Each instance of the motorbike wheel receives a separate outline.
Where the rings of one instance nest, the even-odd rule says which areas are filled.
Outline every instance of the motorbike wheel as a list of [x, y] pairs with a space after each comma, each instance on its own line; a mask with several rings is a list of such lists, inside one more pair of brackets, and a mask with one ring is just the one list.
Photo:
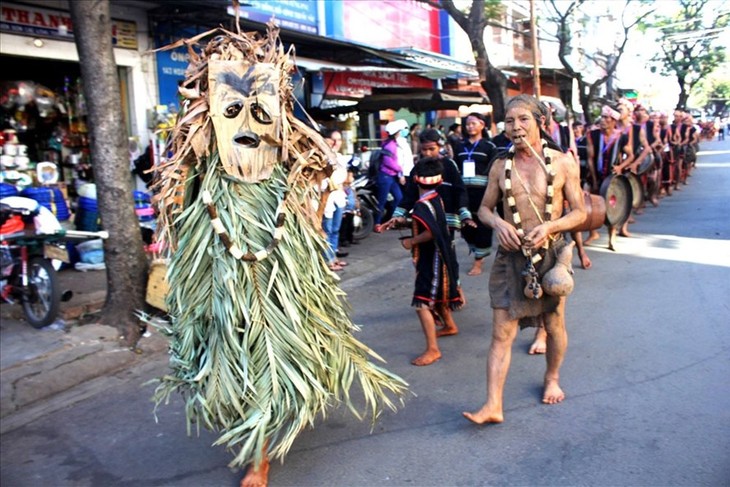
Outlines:
[[61, 295], [56, 273], [50, 261], [41, 257], [32, 257], [28, 264], [29, 288], [22, 298], [22, 306], [26, 318], [30, 325], [36, 328], [42, 328], [54, 322], [59, 312]]
[[360, 212], [361, 221], [360, 225], [355, 228], [353, 234], [353, 238], [356, 240], [361, 240], [369, 236], [373, 232], [374, 222], [373, 211], [361, 204]]

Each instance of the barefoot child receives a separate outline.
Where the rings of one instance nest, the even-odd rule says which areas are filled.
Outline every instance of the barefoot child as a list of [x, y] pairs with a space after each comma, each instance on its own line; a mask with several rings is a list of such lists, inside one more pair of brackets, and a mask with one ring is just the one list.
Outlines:
[[[416, 271], [415, 289], [412, 304], [416, 309], [426, 340], [426, 351], [411, 362], [415, 365], [428, 365], [438, 360], [441, 356], [436, 337], [458, 334], [458, 329], [452, 317], [451, 309], [462, 304], [457, 285], [458, 281], [456, 261], [448, 230], [442, 201], [435, 188], [442, 182], [443, 165], [438, 158], [424, 158], [417, 164], [414, 178], [419, 190], [419, 199], [414, 205], [412, 213], [413, 221], [412, 226], [413, 236], [402, 240], [403, 247], [411, 252]], [[433, 312], [437, 312], [444, 325], [437, 333]]]

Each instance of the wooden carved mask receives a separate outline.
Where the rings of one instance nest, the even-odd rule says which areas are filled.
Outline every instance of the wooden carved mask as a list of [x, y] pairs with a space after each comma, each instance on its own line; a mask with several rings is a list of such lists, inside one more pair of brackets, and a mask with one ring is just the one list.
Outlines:
[[210, 113], [215, 131], [218, 150], [220, 159], [227, 174], [248, 183], [255, 183], [270, 178], [274, 165], [279, 162], [279, 145], [271, 145], [279, 140], [281, 112], [279, 96], [279, 73], [273, 64], [265, 63], [252, 64], [242, 60], [212, 60], [208, 62], [209, 75]]

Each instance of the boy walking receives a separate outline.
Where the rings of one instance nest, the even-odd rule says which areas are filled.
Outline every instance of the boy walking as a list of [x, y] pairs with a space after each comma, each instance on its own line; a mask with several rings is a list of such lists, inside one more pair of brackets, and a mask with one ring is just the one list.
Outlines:
[[[456, 335], [458, 331], [450, 310], [461, 305], [462, 301], [458, 291], [458, 280], [456, 260], [448, 229], [442, 200], [435, 188], [442, 182], [443, 165], [438, 158], [426, 158], [419, 161], [414, 172], [414, 181], [418, 185], [419, 197], [413, 208], [412, 237], [405, 238], [401, 242], [404, 248], [411, 251], [416, 273], [414, 293], [412, 304], [416, 309], [426, 340], [426, 351], [411, 362], [415, 365], [420, 366], [430, 365], [442, 356], [437, 343], [437, 336]], [[437, 332], [432, 310], [437, 312], [444, 320], [444, 327]]]

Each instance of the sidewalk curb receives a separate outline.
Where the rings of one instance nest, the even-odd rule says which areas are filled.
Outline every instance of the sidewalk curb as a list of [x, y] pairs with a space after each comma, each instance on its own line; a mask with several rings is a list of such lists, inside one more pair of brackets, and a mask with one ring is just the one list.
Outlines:
[[155, 330], [150, 330], [150, 336], [139, 340], [140, 354], [120, 346], [116, 338], [119, 331], [112, 327], [98, 324], [73, 327], [65, 338], [63, 347], [33, 359], [0, 370], [0, 416], [3, 420], [0, 432], [9, 427], [7, 419], [23, 409], [99, 377], [111, 375], [136, 363], [160, 356], [167, 350], [167, 339]]

